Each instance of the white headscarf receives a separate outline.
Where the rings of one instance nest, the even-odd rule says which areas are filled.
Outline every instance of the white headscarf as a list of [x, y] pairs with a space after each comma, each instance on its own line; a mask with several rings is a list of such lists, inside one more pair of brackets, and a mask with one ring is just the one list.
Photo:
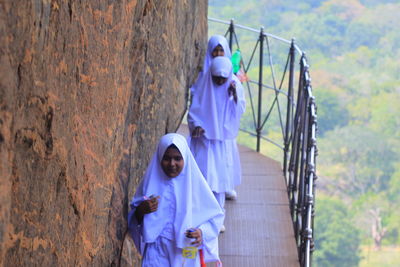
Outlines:
[[193, 94], [196, 90], [199, 83], [201, 83], [202, 79], [204, 79], [205, 74], [208, 73], [209, 68], [211, 64], [211, 62], [213, 58], [212, 53], [215, 48], [219, 45], [223, 48], [225, 57], [231, 58], [231, 52], [227, 41], [225, 37], [221, 35], [213, 35], [209, 40], [205, 57], [202, 69], [195, 83], [190, 89], [192, 93]]
[[227, 41], [225, 37], [221, 35], [214, 35], [209, 39], [205, 60], [204, 59], [203, 74], [207, 71], [211, 64], [212, 58], [213, 60], [212, 54], [213, 50], [219, 45], [221, 45], [224, 51], [224, 57], [231, 58], [231, 52]]
[[[173, 224], [175, 237], [176, 246], [182, 249], [185, 245], [185, 232], [190, 228], [197, 227], [209, 221], [219, 230], [223, 222], [223, 212], [220, 207], [199, 169], [184, 137], [178, 134], [170, 133], [162, 137], [150, 163], [143, 179], [139, 186], [131, 203], [131, 208], [137, 207], [143, 200], [145, 196], [147, 197], [151, 195], [160, 196], [158, 208], [156, 212], [150, 213], [145, 215], [143, 221], [143, 241], [146, 243], [154, 242], [161, 233], [165, 226], [169, 217], [174, 216], [168, 213], [170, 210], [163, 201], [163, 195], [168, 183], [173, 183], [174, 193], [176, 202], [175, 219]], [[161, 161], [166, 150], [172, 143], [176, 146], [182, 155], [184, 162], [184, 166], [181, 172], [177, 177], [169, 178], [164, 172], [161, 167]], [[203, 235], [204, 246], [207, 247], [207, 242], [212, 240], [205, 240]], [[212, 239], [216, 239], [218, 235], [218, 230], [215, 235]]]
[[[205, 130], [204, 136], [208, 139], [219, 140], [233, 139], [237, 136], [239, 128], [241, 115], [244, 111], [245, 101], [244, 99], [243, 88], [240, 82], [232, 72], [232, 64], [229, 58], [225, 57], [217, 57], [212, 60], [210, 69], [203, 81], [199, 85], [199, 89], [192, 99], [192, 103], [188, 115], [189, 127], [200, 126]], [[228, 88], [233, 81], [235, 82], [238, 99], [237, 104], [228, 93]], [[217, 76], [226, 76], [227, 80], [223, 85], [219, 86], [212, 82], [212, 72]]]

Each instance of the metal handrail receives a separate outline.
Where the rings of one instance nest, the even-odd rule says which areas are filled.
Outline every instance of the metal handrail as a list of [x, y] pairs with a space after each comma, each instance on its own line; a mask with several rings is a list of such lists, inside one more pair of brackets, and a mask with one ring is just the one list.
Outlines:
[[[268, 142], [283, 150], [283, 172], [285, 179], [298, 252], [300, 266], [310, 267], [312, 260], [312, 253], [314, 249], [313, 234], [314, 203], [315, 199], [316, 162], [317, 150], [316, 142], [317, 120], [315, 99], [312, 93], [311, 81], [307, 59], [304, 52], [296, 45], [294, 38], [290, 41], [272, 34], [265, 32], [263, 27], [258, 30], [234, 23], [234, 21], [224, 21], [210, 17], [208, 21], [229, 25], [226, 34], [231, 51], [234, 44], [239, 48], [239, 42], [236, 32], [236, 28], [258, 34], [254, 48], [247, 66], [242, 62], [246, 75], [252, 63], [257, 50], [259, 51], [259, 59], [258, 66], [259, 70], [257, 82], [253, 79], [247, 80], [245, 84], [249, 92], [254, 129], [240, 128], [241, 131], [257, 138], [256, 150], [260, 152], [261, 139]], [[269, 38], [277, 40], [288, 47], [289, 52], [280, 83], [278, 88], [271, 54]], [[282, 133], [282, 145], [262, 135], [262, 131], [273, 109], [278, 110], [280, 126]], [[262, 118], [263, 100], [262, 92], [264, 88], [274, 90], [275, 96], [264, 119]], [[264, 68], [269, 67], [273, 84], [267, 85], [263, 83]], [[252, 84], [258, 86], [258, 91], [257, 108], [250, 88]], [[282, 95], [286, 100], [286, 110], [282, 108], [278, 97]], [[296, 54], [300, 54], [300, 61], [297, 70], [295, 64]], [[298, 89], [295, 93], [295, 75], [298, 71]], [[287, 88], [282, 88], [286, 77], [288, 79]], [[264, 61], [264, 55], [267, 51], [269, 56], [267, 62]], [[286, 111], [286, 116], [281, 115]]]

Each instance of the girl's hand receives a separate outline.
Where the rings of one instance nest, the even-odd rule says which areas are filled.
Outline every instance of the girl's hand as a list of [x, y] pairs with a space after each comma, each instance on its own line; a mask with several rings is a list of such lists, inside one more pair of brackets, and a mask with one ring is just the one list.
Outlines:
[[149, 199], [142, 201], [137, 208], [135, 212], [135, 214], [139, 222], [141, 222], [142, 221], [145, 214], [148, 214], [154, 212], [158, 210], [158, 198], [159, 200], [160, 196], [155, 196], [157, 197], [152, 197]]
[[229, 96], [233, 96], [235, 103], [237, 103], [237, 99], [236, 84], [233, 80], [228, 88], [228, 94]]
[[202, 243], [202, 233], [201, 229], [197, 228], [193, 228], [185, 232], [186, 236], [186, 237], [191, 238], [195, 238], [195, 240], [190, 244], [197, 246], [197, 247], [201, 245]]
[[192, 137], [195, 138], [201, 137], [204, 133], [205, 131], [202, 127], [198, 126], [196, 126], [192, 132]]

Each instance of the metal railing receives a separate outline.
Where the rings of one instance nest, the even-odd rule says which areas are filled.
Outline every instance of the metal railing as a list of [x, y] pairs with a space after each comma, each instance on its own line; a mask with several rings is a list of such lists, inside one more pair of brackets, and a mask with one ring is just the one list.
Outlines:
[[[316, 157], [317, 153], [316, 138], [317, 120], [315, 99], [312, 94], [311, 80], [309, 72], [309, 68], [305, 54], [295, 43], [294, 38], [290, 41], [265, 32], [263, 28], [259, 30], [236, 24], [232, 21], [225, 21], [209, 18], [210, 22], [229, 25], [225, 34], [232, 52], [234, 47], [240, 49], [238, 30], [244, 30], [248, 44], [250, 42], [247, 36], [257, 34], [253, 40], [255, 44], [247, 64], [243, 56], [241, 64], [247, 78], [243, 83], [247, 89], [248, 99], [251, 107], [250, 114], [244, 114], [252, 119], [252, 123], [248, 123], [241, 127], [241, 131], [250, 135], [256, 137], [256, 151], [260, 152], [262, 139], [283, 150], [283, 171], [286, 182], [298, 253], [300, 266], [311, 266], [313, 247], [314, 249], [313, 235], [314, 201], [315, 189], [314, 185], [316, 178]], [[279, 47], [284, 48], [287, 54], [287, 59], [282, 61], [283, 68], [279, 81], [277, 77], [277, 69], [279, 65], [274, 60], [273, 54], [280, 49], [272, 48], [272, 40], [276, 41]], [[265, 128], [267, 122], [272, 120], [272, 111], [276, 111], [278, 118], [274, 119], [278, 126], [271, 125], [270, 128], [281, 134], [281, 139], [277, 141], [267, 136], [270, 130]], [[273, 90], [271, 99], [264, 95], [265, 90]], [[296, 55], [300, 55], [299, 66], [295, 65]], [[295, 93], [296, 73], [298, 78], [298, 89]], [[268, 60], [264, 61], [266, 55]], [[266, 112], [262, 112], [265, 107]], [[254, 58], [258, 57], [258, 61]]]

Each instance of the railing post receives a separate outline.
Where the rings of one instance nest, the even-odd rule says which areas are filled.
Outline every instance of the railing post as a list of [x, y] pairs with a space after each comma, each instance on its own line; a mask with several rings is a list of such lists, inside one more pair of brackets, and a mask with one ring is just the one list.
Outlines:
[[[293, 100], [294, 78], [294, 74], [295, 52], [295, 43], [294, 45], [295, 40], [296, 39], [292, 38], [290, 50], [290, 58], [289, 73], [288, 96], [287, 108], [286, 121], [285, 138], [284, 143], [285, 141], [284, 150], [284, 157], [283, 162], [284, 160], [283, 172], [286, 178], [287, 172], [287, 164], [289, 148], [290, 141], [290, 137], [292, 130], [292, 118]], [[289, 184], [286, 185], [289, 186]]]
[[257, 126], [257, 130], [256, 128], [257, 134], [257, 141], [256, 152], [260, 152], [261, 131], [261, 123], [262, 103], [262, 95], [263, 75], [263, 47], [264, 37], [263, 27], [261, 27], [260, 31], [260, 35], [259, 39], [260, 43], [260, 47], [259, 72], [259, 80], [258, 85], [259, 89], [258, 96], [258, 107]]
[[[316, 106], [310, 83], [311, 79], [308, 72], [308, 67], [307, 60], [304, 53], [297, 47], [294, 37], [290, 42], [264, 32], [264, 28], [261, 26], [259, 40], [260, 48], [257, 43], [253, 51], [250, 60], [252, 62], [253, 56], [257, 54], [257, 48], [259, 51], [258, 108], [256, 116], [255, 105], [251, 99], [252, 115], [257, 139], [256, 150], [260, 153], [260, 145], [262, 137], [262, 131], [263, 125], [269, 117], [269, 111], [263, 123], [261, 119], [262, 113], [263, 67], [264, 43], [266, 41], [267, 53], [269, 53], [269, 39], [263, 39], [268, 37], [279, 39], [290, 45], [289, 54], [286, 63], [284, 74], [281, 81], [284, 83], [286, 71], [289, 70], [288, 84], [287, 103], [286, 126], [282, 125], [282, 116], [279, 117], [281, 124], [283, 135], [283, 170], [287, 183], [287, 187], [290, 204], [290, 212], [292, 217], [300, 265], [302, 267], [310, 267], [312, 263], [312, 253], [314, 249], [314, 233], [315, 191], [316, 167], [315, 157], [317, 156], [316, 135]], [[234, 42], [239, 46], [235, 31], [234, 19], [231, 19], [230, 24], [227, 20], [224, 24], [230, 25], [228, 31], [224, 33], [226, 37], [229, 30], [228, 43], [231, 50]], [[298, 79], [298, 91], [295, 87], [295, 81], [297, 78], [295, 71], [296, 65], [295, 60], [297, 52], [301, 53], [299, 74]], [[253, 95], [248, 82], [249, 93], [252, 100]], [[237, 23], [236, 29], [245, 28]], [[243, 129], [242, 130], [254, 136], [254, 132], [249, 132]], [[281, 111], [278, 101], [278, 110]], [[254, 32], [258, 31], [254, 29], [250, 30]], [[272, 65], [272, 61], [270, 57], [270, 65]], [[256, 84], [256, 80], [250, 82]], [[273, 80], [275, 89], [275, 80]], [[273, 68], [272, 75], [274, 75]]]
[[230, 22], [229, 31], [229, 47], [232, 54], [233, 39], [234, 29], [234, 19], [232, 18]]

